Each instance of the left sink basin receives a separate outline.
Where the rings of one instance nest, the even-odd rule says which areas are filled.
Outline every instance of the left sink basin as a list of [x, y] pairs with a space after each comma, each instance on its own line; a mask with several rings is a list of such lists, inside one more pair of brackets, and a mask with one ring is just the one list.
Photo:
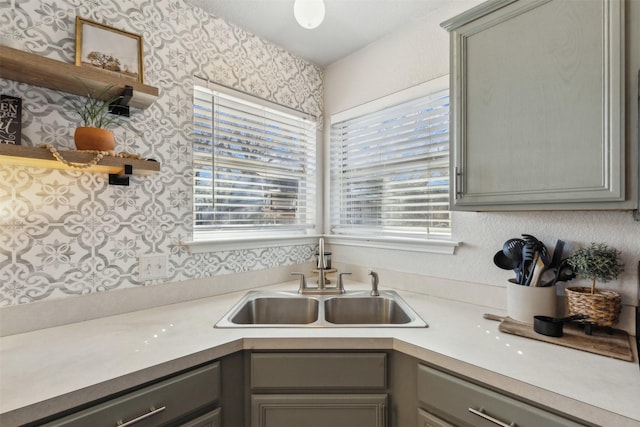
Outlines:
[[267, 326], [308, 325], [318, 321], [319, 309], [319, 300], [310, 297], [294, 295], [283, 293], [275, 293], [271, 295], [260, 292], [248, 292], [216, 326], [221, 327], [244, 326]]
[[307, 298], [275, 298], [263, 297], [250, 300], [231, 318], [232, 322], [238, 324], [307, 324], [312, 323], [318, 319], [318, 301]]

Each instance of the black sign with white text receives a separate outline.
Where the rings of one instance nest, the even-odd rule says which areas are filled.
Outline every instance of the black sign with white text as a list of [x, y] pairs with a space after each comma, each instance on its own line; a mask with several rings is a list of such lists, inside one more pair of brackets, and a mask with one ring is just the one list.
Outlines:
[[5, 144], [21, 145], [21, 122], [22, 110], [21, 106], [22, 102], [21, 98], [14, 97], [6, 95], [0, 95], [0, 143]]

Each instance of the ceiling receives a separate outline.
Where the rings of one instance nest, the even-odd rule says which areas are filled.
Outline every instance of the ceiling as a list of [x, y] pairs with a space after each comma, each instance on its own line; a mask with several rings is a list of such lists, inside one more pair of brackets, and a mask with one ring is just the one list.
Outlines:
[[191, 2], [212, 14], [234, 24], [247, 31], [282, 47], [286, 50], [323, 68], [373, 42], [387, 34], [421, 19], [448, 3], [460, 0], [324, 0], [326, 10], [325, 19], [319, 27], [311, 30], [303, 28], [297, 24], [293, 15], [294, 0], [191, 0]]

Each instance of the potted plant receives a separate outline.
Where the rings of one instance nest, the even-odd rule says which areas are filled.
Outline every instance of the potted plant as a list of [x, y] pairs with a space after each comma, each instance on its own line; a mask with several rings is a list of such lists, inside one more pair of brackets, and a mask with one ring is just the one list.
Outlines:
[[579, 278], [591, 279], [591, 287], [571, 287], [566, 289], [570, 314], [582, 314], [588, 316], [581, 322], [610, 327], [618, 322], [621, 307], [621, 298], [619, 293], [608, 290], [600, 290], [596, 288], [596, 281], [605, 283], [617, 278], [624, 269], [624, 265], [620, 258], [621, 253], [617, 249], [609, 247], [605, 244], [592, 242], [588, 247], [578, 249], [566, 260]]
[[80, 117], [81, 125], [75, 131], [74, 136], [74, 140], [77, 150], [109, 151], [115, 149], [115, 141], [113, 133], [106, 128], [113, 125], [118, 122], [119, 116], [109, 113], [109, 105], [118, 99], [122, 96], [109, 96], [109, 92], [113, 89], [114, 85], [109, 85], [96, 92], [89, 92], [86, 97], [79, 97], [69, 98], [72, 110]]

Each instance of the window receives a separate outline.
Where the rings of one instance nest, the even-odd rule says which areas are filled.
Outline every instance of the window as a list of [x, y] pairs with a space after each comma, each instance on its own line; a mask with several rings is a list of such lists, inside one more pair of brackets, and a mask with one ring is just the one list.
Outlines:
[[436, 238], [451, 237], [451, 221], [449, 207], [449, 105], [448, 80], [445, 76], [410, 90], [332, 117], [331, 134], [331, 229], [333, 234]]
[[194, 184], [194, 240], [225, 237], [262, 235], [301, 232], [314, 227], [316, 167], [315, 153], [316, 123], [299, 113], [225, 88], [194, 86], [194, 123], [193, 146]]

